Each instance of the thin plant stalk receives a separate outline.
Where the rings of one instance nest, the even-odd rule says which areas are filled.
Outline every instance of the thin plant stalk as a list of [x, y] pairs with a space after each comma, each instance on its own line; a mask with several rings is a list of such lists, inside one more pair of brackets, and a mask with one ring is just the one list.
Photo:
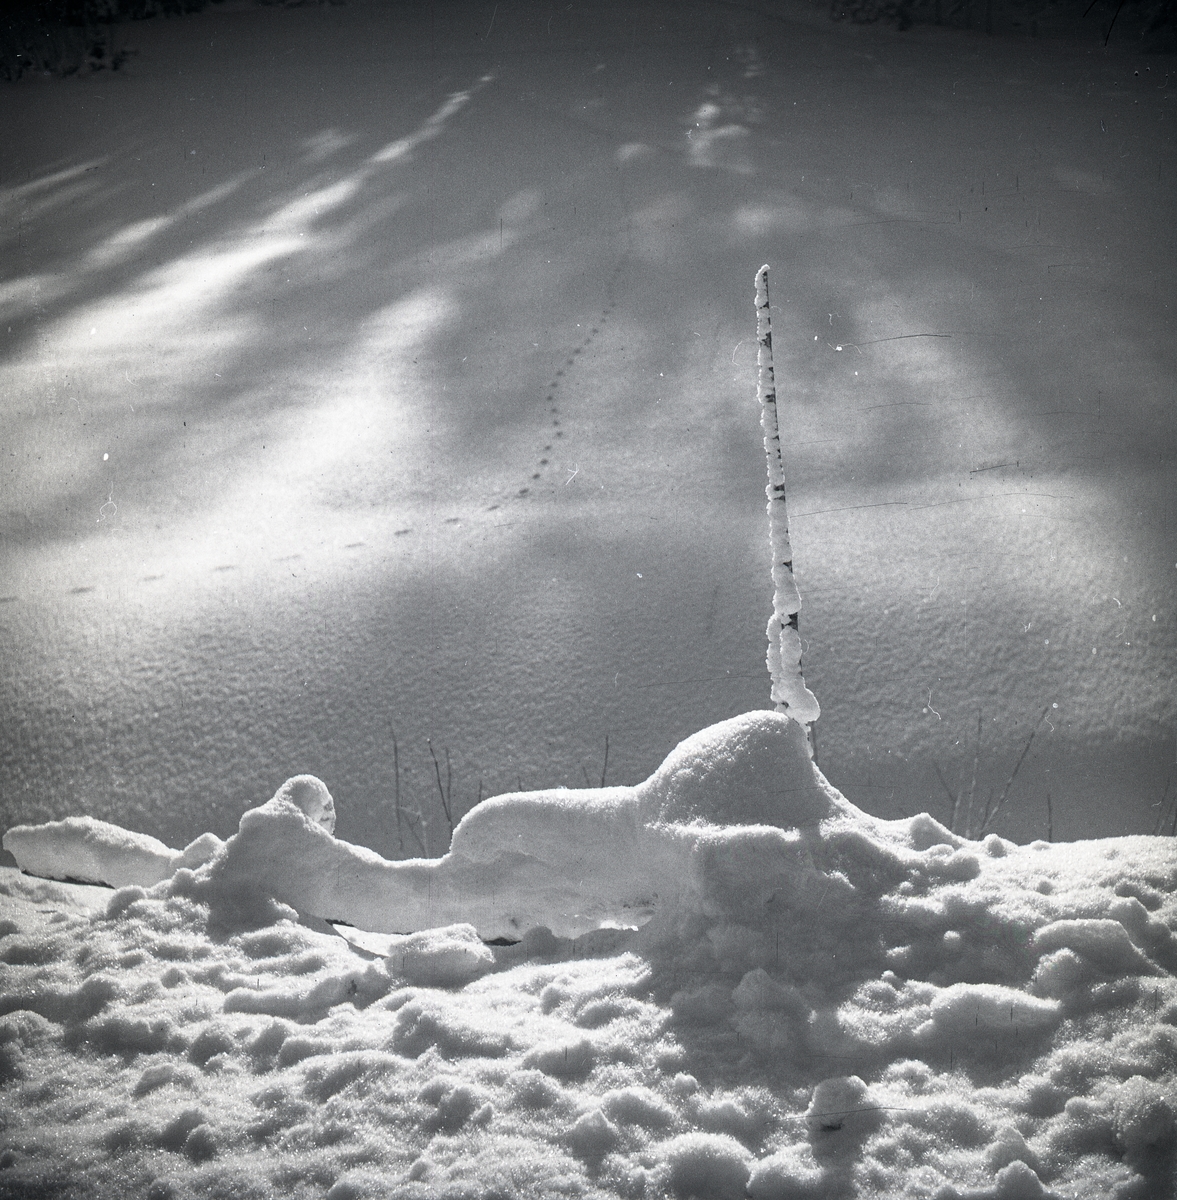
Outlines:
[[986, 833], [1006, 805], [1014, 782], [1022, 764], [1031, 746], [1038, 729], [1050, 710], [1049, 704], [1044, 709], [1032, 730], [997, 803], [991, 810], [986, 805], [986, 814], [979, 831], [979, 835]]
[[392, 736], [394, 759], [394, 802], [397, 832], [398, 850], [403, 858], [404, 852], [404, 844], [402, 822], [400, 788], [399, 751], [397, 738], [394, 730]]
[[442, 808], [452, 837], [454, 826], [451, 803], [452, 773], [451, 763], [448, 748], [444, 750], [446, 765], [446, 784], [443, 788], [439, 762], [430, 740], [427, 745], [433, 762], [436, 781]]
[[[977, 731], [971, 779], [966, 808], [965, 829], [966, 836], [972, 836], [972, 824], [981, 746], [982, 726], [982, 712], [979, 707], [977, 721]], [[958, 832], [954, 824], [953, 831]]]

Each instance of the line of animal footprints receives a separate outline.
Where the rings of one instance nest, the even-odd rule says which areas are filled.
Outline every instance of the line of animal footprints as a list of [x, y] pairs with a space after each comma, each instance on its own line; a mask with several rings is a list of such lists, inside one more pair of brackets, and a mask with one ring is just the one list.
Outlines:
[[[609, 298], [588, 333], [572, 351], [547, 385], [545, 399], [549, 406], [553, 441], [545, 444], [537, 464], [540, 469], [534, 472], [529, 479], [536, 482], [543, 478], [543, 469], [552, 465], [547, 455], [553, 450], [555, 440], [564, 438], [557, 401], [557, 393], [570, 367], [575, 365], [579, 357], [591, 344], [607, 323], [616, 304], [613, 294], [614, 285], [624, 265], [624, 260], [615, 269], [607, 284], [606, 293]], [[90, 594], [97, 590], [96, 586], [86, 585], [68, 589], [68, 595]], [[211, 568], [211, 573], [228, 573], [239, 569], [235, 564], [221, 564]], [[157, 582], [165, 577], [161, 573], [143, 576], [140, 583]], [[345, 550], [359, 550], [367, 544], [362, 540], [344, 545]], [[410, 536], [413, 532], [411, 527], [394, 530], [394, 537]], [[531, 493], [531, 485], [525, 485], [514, 494], [520, 499]], [[297, 560], [302, 555], [294, 554], [272, 560], [279, 563]], [[17, 602], [18, 596], [0, 596], [0, 604]], [[451, 517], [443, 522], [448, 525], [460, 525], [461, 518]], [[487, 511], [495, 511], [501, 507], [499, 503], [489, 505]]]
[[[562, 439], [564, 435], [561, 425], [557, 393], [570, 368], [576, 364], [580, 355], [588, 348], [607, 323], [616, 304], [613, 293], [616, 282], [624, 266], [624, 259], [614, 270], [606, 286], [607, 301], [596, 320], [580, 343], [573, 348], [561, 367], [557, 369], [546, 387], [545, 401], [549, 406], [551, 441], [544, 444], [537, 464], [538, 470], [531, 474], [529, 483], [520, 488], [515, 494], [515, 498], [524, 498], [531, 493], [531, 484], [540, 481], [551, 462], [547, 455], [552, 452], [556, 440]], [[500, 507], [499, 502], [488, 506], [487, 511], [494, 511]]]

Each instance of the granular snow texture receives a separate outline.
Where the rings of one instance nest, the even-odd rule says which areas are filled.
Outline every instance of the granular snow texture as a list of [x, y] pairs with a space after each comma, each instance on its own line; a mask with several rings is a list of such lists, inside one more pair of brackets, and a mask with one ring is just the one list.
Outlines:
[[4, 1080], [0, 1196], [137, 1197], [607, 1197], [792, 1198], [889, 1197], [1001, 1200], [1046, 1196], [1133, 1200], [1174, 1195], [1174, 1107], [1177, 1103], [1177, 842], [1142, 836], [1018, 847], [996, 836], [965, 842], [925, 815], [884, 823], [839, 800], [825, 818], [793, 828], [728, 825], [699, 840], [689, 867], [696, 882], [639, 929], [599, 929], [568, 940], [535, 926], [517, 944], [485, 944], [468, 924], [395, 937], [345, 929], [349, 940], [259, 893], [218, 894], [216, 861], [156, 885], [102, 893], [5, 872], [0, 878], [0, 1066]]

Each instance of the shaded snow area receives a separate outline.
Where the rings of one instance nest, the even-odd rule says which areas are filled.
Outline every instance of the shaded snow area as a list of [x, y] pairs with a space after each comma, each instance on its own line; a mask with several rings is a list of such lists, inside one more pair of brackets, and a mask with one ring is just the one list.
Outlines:
[[[206, 841], [159, 883], [109, 890], [36, 879], [6, 868], [0, 878], [0, 1044], [6, 1146], [0, 1154], [0, 1196], [191, 1197], [697, 1197], [701, 1200], [863, 1197], [1012, 1200], [1043, 1196], [1157, 1199], [1175, 1194], [1174, 1107], [1177, 1103], [1177, 842], [1142, 836], [1057, 844], [961, 839], [926, 815], [884, 822], [853, 807], [810, 764], [800, 728], [779, 714], [751, 713], [694, 735], [638, 787], [523, 793], [488, 800], [463, 820], [444, 859], [389, 863], [330, 834], [330, 794], [304, 778], [245, 816], [234, 838]], [[7, 847], [27, 866], [60, 872], [89, 845], [86, 873], [157, 869], [168, 848], [97, 822], [10, 830]], [[341, 904], [366, 927], [331, 929]]]
[[[255, 6], [234, 0], [181, 20], [130, 22], [117, 34], [137, 51], [120, 70], [67, 81], [30, 78], [5, 91], [0, 156], [0, 829], [86, 814], [183, 847], [207, 829], [223, 839], [290, 773], [327, 780], [348, 839], [392, 856], [442, 854], [449, 840], [430, 748], [451, 765], [454, 819], [489, 794], [591, 782], [638, 784], [689, 734], [765, 703], [765, 626], [773, 611], [765, 521], [753, 276], [770, 263], [773, 355], [799, 614], [806, 683], [822, 703], [815, 753], [831, 781], [856, 805], [880, 817], [947, 816], [959, 795], [1000, 796], [1029, 744], [995, 832], [1016, 841], [1170, 831], [1177, 710], [1177, 485], [1176, 71], [1165, 56], [1139, 54], [1116, 3], [1077, 6], [1074, 40], [831, 22], [825, 0], [451, 0]], [[420, 845], [392, 821], [395, 796], [424, 817]]]

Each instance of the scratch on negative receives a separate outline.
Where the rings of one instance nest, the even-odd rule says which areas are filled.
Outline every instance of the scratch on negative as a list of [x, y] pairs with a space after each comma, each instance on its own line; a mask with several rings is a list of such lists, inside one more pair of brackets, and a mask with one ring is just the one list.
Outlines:
[[1007, 492], [1009, 493], [996, 493], [986, 496], [968, 497], [922, 505], [913, 506], [915, 511], [936, 507], [969, 502], [974, 502], [997, 498], [1012, 497], [1065, 499], [1070, 500], [1074, 496], [1042, 493]]
[[924, 332], [915, 334], [899, 335], [885, 338], [875, 339], [862, 343], [842, 343], [845, 345], [850, 345], [856, 348], [863, 346], [898, 340], [927, 337], [936, 338], [951, 338], [955, 335], [951, 333], [939, 333]]
[[881, 502], [873, 504], [856, 505], [809, 512], [792, 514], [794, 519], [802, 517], [862, 509], [887, 506], [908, 505], [909, 501], [896, 501], [892, 502]]

